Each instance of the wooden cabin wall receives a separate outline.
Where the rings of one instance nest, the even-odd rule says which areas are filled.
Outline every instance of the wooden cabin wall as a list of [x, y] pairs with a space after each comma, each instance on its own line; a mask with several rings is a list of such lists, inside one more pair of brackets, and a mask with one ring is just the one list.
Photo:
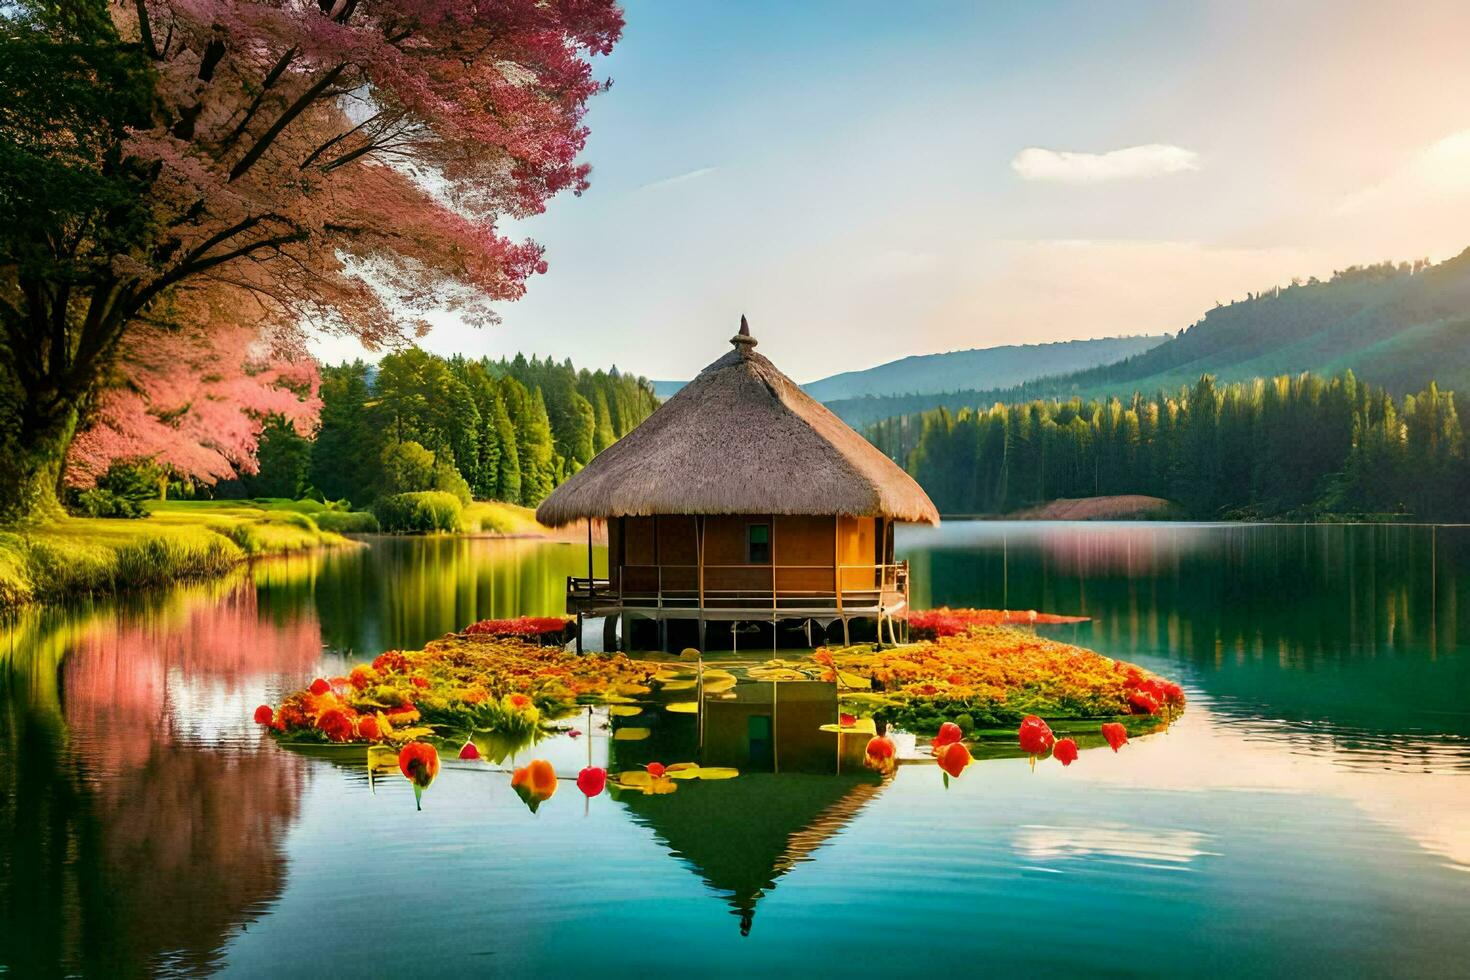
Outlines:
[[[866, 567], [846, 568], [840, 575], [843, 589], [873, 589], [876, 577], [870, 566], [882, 563], [889, 533], [876, 519], [821, 516], [722, 515], [704, 517], [705, 587], [708, 593], [750, 591], [769, 592], [774, 582], [777, 591], [829, 593], [834, 589], [834, 564]], [[629, 517], [613, 522], [617, 530], [610, 529], [610, 553], [624, 566], [622, 585], [625, 593], [650, 594], [658, 589], [661, 576], [664, 592], [698, 593], [699, 521], [693, 516], [669, 515], [656, 517]], [[769, 525], [773, 565], [747, 563], [747, 526], [754, 523]]]
[[778, 516], [774, 518], [773, 537], [777, 590], [787, 592], [817, 592], [830, 594], [834, 589], [834, 520], [829, 516]]
[[838, 563], [843, 566], [869, 566], [865, 567], [843, 567], [839, 577], [843, 589], [867, 589], [875, 587], [876, 575], [872, 569], [877, 543], [875, 518], [839, 517], [838, 522], [838, 540], [837, 545]]

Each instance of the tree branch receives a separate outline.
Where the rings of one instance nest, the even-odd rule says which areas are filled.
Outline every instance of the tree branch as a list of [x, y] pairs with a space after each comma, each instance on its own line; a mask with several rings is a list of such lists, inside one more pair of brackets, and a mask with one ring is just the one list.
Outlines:
[[135, 7], [138, 19], [141, 39], [146, 52], [153, 61], [161, 60], [161, 55], [155, 44], [146, 7], [146, 0], [134, 0]]
[[285, 51], [263, 80], [261, 87], [239, 123], [224, 139], [221, 144], [221, 150], [228, 150], [245, 132], [261, 106], [265, 97], [294, 59], [298, 49], [294, 45]]
[[230, 172], [229, 182], [233, 182], [249, 170], [260, 158], [285, 128], [318, 98], [340, 75], [347, 66], [347, 62], [342, 62], [329, 70], [288, 108], [281, 115], [251, 147]]

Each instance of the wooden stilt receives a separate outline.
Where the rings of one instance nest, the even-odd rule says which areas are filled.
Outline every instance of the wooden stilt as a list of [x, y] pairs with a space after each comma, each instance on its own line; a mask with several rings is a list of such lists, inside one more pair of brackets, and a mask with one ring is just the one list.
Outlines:
[[575, 650], [578, 655], [583, 654], [583, 636], [584, 622], [583, 613], [579, 610], [576, 617], [576, 629]]

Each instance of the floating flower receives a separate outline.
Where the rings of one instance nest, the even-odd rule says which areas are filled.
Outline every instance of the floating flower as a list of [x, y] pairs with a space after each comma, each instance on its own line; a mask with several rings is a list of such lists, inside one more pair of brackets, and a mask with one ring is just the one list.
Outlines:
[[875, 736], [869, 740], [865, 748], [864, 764], [869, 768], [883, 773], [892, 772], [896, 767], [896, 747], [891, 739], [886, 736]]
[[413, 784], [417, 808], [421, 809], [421, 792], [432, 783], [437, 775], [440, 764], [437, 750], [430, 744], [418, 742], [409, 742], [400, 751], [398, 759], [400, 771]]
[[666, 767], [662, 763], [656, 762], [650, 762], [644, 767], [653, 778], [659, 778], [665, 775], [666, 771]]
[[353, 722], [343, 711], [333, 708], [325, 711], [319, 716], [316, 722], [316, 727], [324, 733], [331, 741], [338, 742], [350, 741], [354, 736], [355, 732]]
[[579, 737], [583, 734], [581, 730], [575, 728], [568, 731], [568, 736], [575, 739]]
[[839, 713], [839, 725], [844, 728], [856, 725], [858, 719], [854, 715], [846, 713]]
[[607, 771], [600, 767], [589, 766], [582, 769], [578, 774], [576, 782], [579, 789], [585, 796], [589, 798], [597, 796], [603, 792], [607, 781]]
[[1078, 750], [1075, 740], [1071, 738], [1063, 738], [1056, 742], [1052, 753], [1054, 758], [1065, 766], [1069, 766], [1078, 756]]
[[309, 688], [310, 693], [319, 697], [328, 693], [331, 689], [330, 685], [324, 678], [316, 678], [311, 684]]
[[481, 759], [481, 755], [477, 747], [473, 741], [466, 741], [458, 753], [459, 760], [468, 760], [472, 761]]
[[1121, 745], [1125, 744], [1128, 740], [1127, 729], [1120, 723], [1112, 722], [1101, 725], [1101, 733], [1114, 752], [1116, 753]]
[[534, 814], [537, 810], [540, 804], [553, 796], [557, 787], [557, 778], [553, 768], [549, 762], [543, 759], [536, 759], [523, 768], [516, 769], [512, 776], [511, 786]]
[[261, 725], [271, 725], [275, 717], [273, 711], [269, 705], [263, 704], [255, 709], [253, 716], [254, 723]]
[[945, 722], [941, 726], [933, 742], [934, 749], [941, 749], [952, 744], [960, 742], [964, 736], [960, 726], [952, 722]]
[[1055, 742], [1055, 738], [1049, 726], [1040, 718], [1034, 715], [1028, 715], [1023, 720], [1018, 730], [1018, 741], [1023, 751], [1034, 758], [1049, 752]]
[[938, 764], [947, 776], [958, 778], [963, 771], [972, 762], [972, 757], [963, 742], [957, 741], [950, 743], [941, 750], [938, 756]]
[[377, 741], [383, 736], [378, 719], [375, 715], [367, 715], [359, 718], [357, 724], [357, 733], [359, 737], [371, 741]]

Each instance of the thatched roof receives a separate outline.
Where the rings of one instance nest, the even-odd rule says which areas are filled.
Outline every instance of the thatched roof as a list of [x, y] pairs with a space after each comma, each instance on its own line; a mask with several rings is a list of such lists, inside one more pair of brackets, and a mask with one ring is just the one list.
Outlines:
[[711, 364], [644, 421], [556, 489], [537, 509], [537, 520], [554, 528], [580, 519], [665, 514], [751, 514], [881, 516], [905, 521], [938, 523], [938, 512], [921, 487], [898, 466], [778, 370], [769, 360], [753, 351], [756, 344], [743, 317], [740, 333], [731, 339], [734, 349]]

